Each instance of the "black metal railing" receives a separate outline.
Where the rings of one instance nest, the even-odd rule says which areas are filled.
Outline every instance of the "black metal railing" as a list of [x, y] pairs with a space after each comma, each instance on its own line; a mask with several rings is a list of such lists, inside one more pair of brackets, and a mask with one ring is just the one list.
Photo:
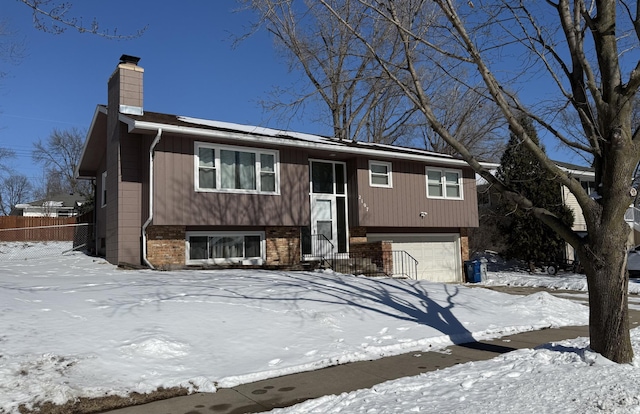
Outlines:
[[331, 241], [323, 234], [312, 234], [307, 233], [307, 236], [303, 235], [302, 248], [303, 257], [305, 261], [319, 262], [321, 266], [328, 266], [328, 263], [324, 263], [325, 258], [332, 256], [335, 250], [335, 247]]
[[418, 273], [418, 261], [405, 251], [385, 251], [374, 254], [357, 253], [353, 252], [347, 253], [334, 253], [322, 257], [321, 261], [322, 265], [327, 266], [333, 270], [340, 273], [371, 276], [379, 276], [417, 279]]

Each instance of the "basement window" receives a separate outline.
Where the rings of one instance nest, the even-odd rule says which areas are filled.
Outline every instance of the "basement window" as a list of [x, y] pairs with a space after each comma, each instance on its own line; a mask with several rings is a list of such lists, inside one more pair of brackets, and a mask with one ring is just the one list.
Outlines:
[[187, 264], [232, 264], [261, 265], [264, 261], [264, 253], [265, 237], [263, 232], [217, 232], [213, 233], [203, 232], [188, 232], [186, 238]]

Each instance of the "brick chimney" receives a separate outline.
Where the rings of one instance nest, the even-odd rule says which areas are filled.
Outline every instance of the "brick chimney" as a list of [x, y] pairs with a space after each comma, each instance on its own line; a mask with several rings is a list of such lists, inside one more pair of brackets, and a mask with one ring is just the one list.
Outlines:
[[108, 82], [108, 109], [117, 108], [118, 112], [131, 115], [143, 115], [143, 77], [144, 69], [138, 65], [140, 58], [128, 55], [121, 55], [119, 64], [111, 76]]

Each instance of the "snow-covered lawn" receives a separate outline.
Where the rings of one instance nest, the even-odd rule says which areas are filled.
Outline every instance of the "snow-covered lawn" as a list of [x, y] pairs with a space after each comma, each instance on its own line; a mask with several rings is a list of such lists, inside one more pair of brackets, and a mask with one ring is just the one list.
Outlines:
[[[48, 401], [60, 404], [76, 398], [151, 392], [157, 388], [180, 386], [205, 392], [271, 377], [353, 361], [372, 359], [406, 352], [435, 350], [472, 339], [485, 339], [551, 326], [587, 324], [587, 307], [543, 292], [525, 296], [514, 296], [478, 288], [403, 280], [375, 279], [324, 272], [286, 272], [251, 270], [182, 271], [120, 270], [102, 260], [73, 253], [34, 260], [7, 261], [0, 256], [0, 412], [15, 413], [20, 404], [31, 405]], [[637, 367], [612, 365], [585, 349], [585, 340], [541, 350], [522, 350], [485, 362], [472, 363], [389, 383], [347, 395], [328, 397], [290, 408], [288, 412], [464, 412], [491, 402], [508, 405], [484, 412], [523, 412], [534, 408], [527, 403], [522, 410], [507, 409], [513, 400], [532, 401], [536, 412], [564, 411], [558, 400], [570, 402], [578, 388], [610, 387], [588, 395], [588, 401], [608, 409], [636, 404]], [[634, 388], [626, 388], [627, 377], [635, 381]]]

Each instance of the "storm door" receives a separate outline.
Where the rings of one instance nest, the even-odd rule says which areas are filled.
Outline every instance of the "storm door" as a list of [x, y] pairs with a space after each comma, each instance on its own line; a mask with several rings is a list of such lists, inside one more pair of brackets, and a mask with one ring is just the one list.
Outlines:
[[310, 231], [311, 235], [310, 252], [313, 256], [326, 256], [330, 253], [347, 253], [348, 243], [346, 189], [346, 166], [343, 162], [323, 161], [310, 161], [310, 181], [311, 222]]

